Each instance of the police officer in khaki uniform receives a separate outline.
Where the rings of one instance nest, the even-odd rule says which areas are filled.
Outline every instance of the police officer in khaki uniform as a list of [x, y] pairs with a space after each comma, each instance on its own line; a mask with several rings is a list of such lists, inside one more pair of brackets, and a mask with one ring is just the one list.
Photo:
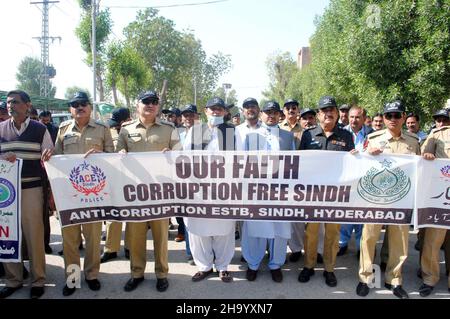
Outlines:
[[[160, 108], [159, 99], [156, 92], [148, 91], [139, 95], [137, 108], [138, 114], [138, 119], [132, 121], [124, 124], [121, 129], [117, 145], [117, 149], [119, 153], [134, 152], [159, 152], [174, 149], [180, 149], [179, 136], [175, 127], [171, 123], [161, 121], [158, 117]], [[161, 292], [167, 290], [169, 283], [167, 279], [168, 271], [168, 236], [169, 218], [145, 222], [138, 222], [128, 223], [130, 235], [129, 242], [131, 277], [123, 288], [128, 292], [134, 290], [144, 279], [144, 275], [146, 264], [147, 235], [148, 227], [151, 226], [152, 236], [154, 241], [155, 271], [157, 279], [156, 289]]]
[[[395, 101], [384, 106], [383, 116], [386, 129], [375, 132], [368, 136], [368, 141], [367, 152], [372, 155], [385, 154], [403, 154], [420, 155], [420, 149], [417, 135], [401, 130], [406, 119], [405, 108], [403, 104], [399, 101]], [[385, 288], [393, 290], [393, 294], [399, 298], [403, 299], [408, 298], [408, 294], [402, 287], [402, 266], [408, 255], [408, 245], [409, 225], [387, 225], [387, 233], [389, 237], [389, 256], [385, 276]], [[360, 296], [366, 296], [369, 292], [368, 283], [373, 273], [372, 266], [374, 260], [375, 250], [375, 246], [379, 238], [382, 227], [382, 224], [364, 224], [361, 242], [361, 250], [359, 274], [359, 283], [356, 289], [356, 293]]]
[[[70, 109], [73, 119], [64, 122], [60, 125], [55, 147], [55, 154], [86, 154], [86, 156], [92, 153], [107, 152], [111, 153], [114, 152], [114, 146], [109, 128], [105, 125], [90, 118], [92, 111], [88, 96], [85, 92], [76, 92], [71, 100], [69, 101]], [[100, 248], [102, 225], [101, 221], [100, 222], [69, 226], [62, 228], [63, 245], [65, 268], [67, 277], [67, 267], [73, 264], [80, 265], [79, 245], [82, 232], [86, 241], [86, 248], [84, 264], [85, 279], [90, 289], [95, 291], [100, 289], [101, 285], [97, 278], [100, 266]], [[74, 293], [76, 288], [69, 288], [66, 284], [63, 289], [63, 295], [68, 296]]]
[[[106, 239], [103, 253], [101, 257], [101, 263], [104, 263], [110, 260], [117, 258], [117, 253], [120, 249], [120, 244], [122, 232], [122, 222], [106, 222]], [[122, 124], [130, 120], [130, 113], [129, 109], [121, 107], [122, 108], [116, 108], [112, 111], [111, 118], [107, 121], [110, 128], [111, 134], [115, 149], [117, 146], [118, 138], [120, 129]], [[129, 259], [129, 252], [128, 248], [129, 234], [128, 227], [126, 227], [125, 234], [125, 257]]]
[[[319, 99], [318, 113], [319, 125], [303, 132], [299, 150], [317, 150], [340, 151], [354, 152], [354, 143], [351, 133], [337, 126], [338, 116], [337, 104], [334, 98], [330, 96], [324, 96]], [[328, 286], [333, 287], [337, 286], [337, 280], [334, 273], [334, 269], [336, 261], [336, 256], [339, 248], [338, 247], [340, 224], [328, 223], [325, 226], [325, 233], [323, 257], [325, 269], [323, 275]], [[304, 242], [306, 260], [305, 265], [298, 278], [300, 282], [308, 282], [311, 276], [314, 275], [314, 268], [317, 262], [317, 250], [319, 238], [319, 233], [320, 223], [308, 223], [305, 232], [305, 244]]]
[[283, 108], [283, 112], [286, 118], [281, 122], [280, 127], [281, 129], [286, 130], [293, 133], [294, 135], [296, 150], [299, 146], [303, 130], [298, 120], [299, 110], [299, 102], [294, 99], [289, 99], [284, 102]]
[[[421, 264], [423, 283], [419, 289], [420, 296], [425, 297], [431, 294], [432, 291], [439, 280], [440, 267], [439, 264], [440, 249], [446, 240], [447, 229], [439, 228], [425, 228], [425, 233], [422, 251]], [[424, 158], [428, 160], [433, 160], [436, 158], [450, 158], [450, 125], [449, 110], [442, 110], [434, 115], [439, 115], [444, 119], [436, 124], [441, 124], [441, 126], [433, 130], [422, 146], [422, 153]], [[448, 277], [448, 288], [450, 292], [450, 277]], [[449, 246], [448, 240], [444, 246]], [[445, 247], [447, 252], [450, 247]]]

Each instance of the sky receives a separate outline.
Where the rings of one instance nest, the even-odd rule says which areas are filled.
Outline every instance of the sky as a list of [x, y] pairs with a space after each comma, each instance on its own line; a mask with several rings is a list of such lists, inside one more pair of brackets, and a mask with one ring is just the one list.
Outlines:
[[[289, 51], [295, 60], [301, 47], [309, 45], [309, 39], [314, 32], [314, 18], [323, 13], [328, 4], [328, 0], [226, 0], [222, 2], [192, 6], [185, 6], [158, 8], [159, 14], [174, 21], [176, 29], [181, 30], [190, 29], [201, 42], [205, 51], [209, 56], [219, 51], [232, 57], [232, 69], [220, 79], [218, 85], [229, 82], [236, 91], [240, 103], [247, 97], [261, 98], [263, 90], [268, 88], [269, 78], [267, 73], [266, 60], [271, 54]], [[15, 88], [17, 84], [15, 76], [20, 61], [26, 56], [40, 57], [40, 43], [32, 38], [41, 36], [42, 5], [30, 4], [31, 0], [16, 0], [14, 1], [0, 1], [0, 33], [2, 41], [0, 64], [0, 90], [8, 91]], [[57, 89], [56, 98], [63, 98], [66, 88], [74, 85], [92, 90], [92, 74], [89, 67], [83, 62], [85, 55], [74, 32], [80, 18], [80, 9], [76, 0], [62, 0], [51, 6], [49, 12], [49, 36], [62, 38], [61, 43], [57, 40], [50, 45], [50, 63], [56, 68], [56, 77], [52, 80]], [[124, 39], [122, 29], [135, 19], [138, 8], [130, 7], [142, 7], [186, 4], [208, 2], [207, 0], [100, 0], [101, 8], [109, 7], [114, 24], [111, 39]], [[116, 8], [123, 5], [130, 8]]]

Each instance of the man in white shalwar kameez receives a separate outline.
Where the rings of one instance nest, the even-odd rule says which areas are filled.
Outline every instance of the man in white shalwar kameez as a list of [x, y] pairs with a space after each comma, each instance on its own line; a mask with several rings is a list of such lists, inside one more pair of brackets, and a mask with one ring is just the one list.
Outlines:
[[[283, 278], [281, 268], [285, 261], [287, 249], [287, 242], [291, 235], [291, 222], [254, 221], [244, 221], [243, 226], [243, 234], [241, 242], [242, 252], [244, 257], [248, 264], [248, 268], [246, 278], [250, 281], [255, 281], [261, 262], [265, 255], [267, 246], [270, 254], [268, 266], [271, 272], [272, 278], [275, 282], [281, 282]], [[268, 102], [264, 107], [261, 114], [262, 124], [260, 128], [256, 132], [247, 134], [245, 141], [245, 150], [262, 150], [266, 151], [291, 150], [295, 149], [294, 135], [290, 132], [280, 129], [278, 125], [281, 110], [278, 102]]]
[[[199, 218], [185, 218], [185, 224], [188, 230], [191, 252], [199, 271], [191, 279], [196, 282], [204, 279], [208, 276], [213, 273], [213, 265], [219, 273], [219, 276], [223, 282], [231, 282], [233, 279], [227, 268], [234, 254], [235, 246], [235, 221]], [[205, 109], [205, 113], [209, 122], [193, 126], [186, 136], [186, 141], [191, 141], [191, 143], [184, 143], [184, 150], [205, 150], [212, 151], [235, 150], [234, 127], [225, 123], [224, 124], [225, 104], [222, 99], [215, 97], [207, 102]]]

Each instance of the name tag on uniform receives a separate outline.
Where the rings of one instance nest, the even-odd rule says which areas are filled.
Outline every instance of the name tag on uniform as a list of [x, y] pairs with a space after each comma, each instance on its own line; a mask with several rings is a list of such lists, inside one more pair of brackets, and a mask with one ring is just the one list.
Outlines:
[[64, 141], [65, 140], [79, 136], [76, 134], [67, 134], [65, 135], [64, 135], [63, 139], [64, 137]]
[[346, 145], [346, 143], [341, 141], [333, 140], [332, 139], [331, 143], [337, 145], [345, 147]]
[[128, 134], [129, 139], [130, 138], [135, 137], [141, 137], [141, 134], [139, 133], [132, 133]]

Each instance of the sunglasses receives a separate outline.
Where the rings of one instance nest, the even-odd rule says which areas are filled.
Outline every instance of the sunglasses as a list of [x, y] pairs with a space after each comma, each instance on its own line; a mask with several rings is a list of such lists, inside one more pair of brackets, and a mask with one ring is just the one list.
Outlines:
[[80, 106], [82, 107], [86, 107], [88, 104], [89, 103], [85, 101], [83, 102], [74, 102], [70, 103], [70, 105], [71, 107], [76, 109], [80, 107]]
[[403, 113], [388, 113], [383, 116], [388, 120], [395, 119], [401, 119], [403, 115], [401, 114]]
[[158, 99], [150, 98], [145, 98], [147, 99], [142, 99], [141, 102], [146, 105], [150, 105], [151, 104], [156, 105], [160, 102], [159, 101]]

